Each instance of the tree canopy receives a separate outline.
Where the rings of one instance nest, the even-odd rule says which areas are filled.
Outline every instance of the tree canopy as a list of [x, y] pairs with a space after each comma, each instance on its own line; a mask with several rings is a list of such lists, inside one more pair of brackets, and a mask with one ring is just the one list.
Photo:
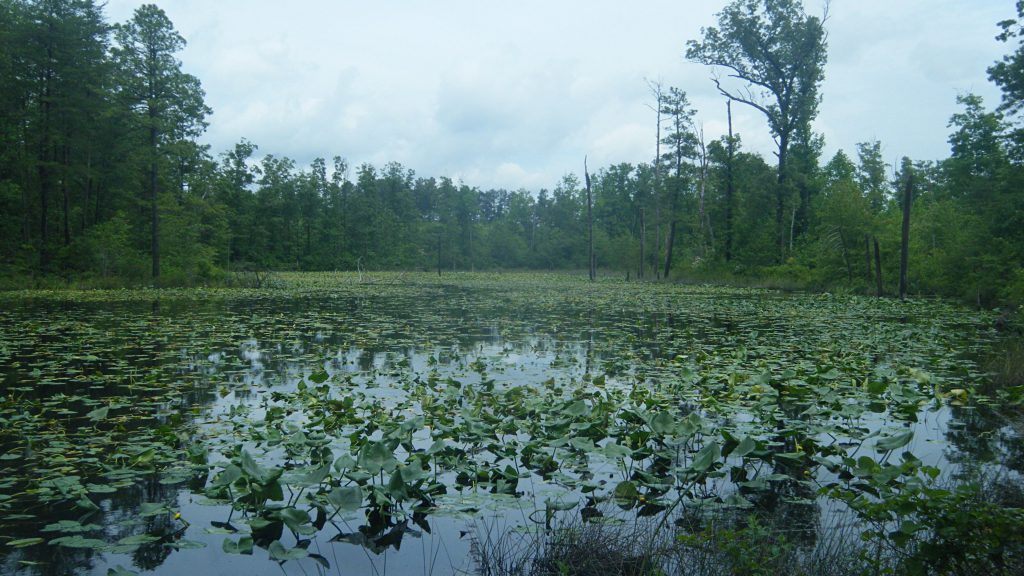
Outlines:
[[784, 214], [791, 168], [788, 162], [792, 145], [798, 141], [811, 142], [810, 124], [816, 115], [820, 100], [819, 87], [824, 78], [824, 68], [827, 58], [826, 35], [822, 19], [806, 15], [799, 0], [735, 0], [718, 13], [718, 27], [702, 28], [703, 40], [688, 40], [686, 55], [690, 60], [726, 71], [727, 76], [739, 81], [735, 87], [723, 82], [717, 71], [713, 81], [722, 95], [760, 111], [766, 118], [777, 148], [776, 232], [781, 254], [785, 252]]
[[867, 141], [822, 159], [824, 140], [811, 125], [820, 107], [829, 102], [820, 91], [827, 54], [825, 18], [807, 14], [798, 0], [733, 0], [718, 14], [717, 24], [686, 44], [686, 58], [714, 67], [713, 82], [727, 103], [739, 102], [763, 113], [778, 147], [773, 163], [745, 149], [739, 133], [705, 140], [702, 121], [727, 122], [732, 107], [698, 111], [687, 98], [687, 86], [656, 85], [657, 142], [652, 138], [651, 163], [616, 162], [582, 173], [573, 165], [562, 179], [538, 190], [481, 188], [451, 178], [420, 174], [398, 163], [350, 165], [341, 153], [302, 161], [274, 154], [274, 142], [255, 143], [242, 137], [227, 151], [211, 151], [198, 140], [211, 116], [200, 81], [177, 58], [185, 43], [163, 11], [155, 5], [142, 5], [127, 22], [110, 25], [94, 0], [2, 0], [0, 10], [0, 286], [224, 283], [245, 270], [401, 269], [406, 270], [589, 269], [591, 245], [599, 275], [612, 271], [633, 277], [763, 281], [792, 286], [895, 293], [901, 265], [906, 176], [913, 173], [912, 218], [907, 228], [905, 288], [909, 294], [943, 294], [983, 304], [1024, 301], [1024, 159], [1019, 119], [1024, 103], [1024, 70], [1020, 32], [1024, 3], [1018, 2], [1016, 18], [995, 25], [1011, 52], [987, 71], [1003, 92], [1003, 102], [993, 111], [977, 95], [960, 95], [958, 112], [949, 119], [949, 158], [890, 165], [883, 142]]

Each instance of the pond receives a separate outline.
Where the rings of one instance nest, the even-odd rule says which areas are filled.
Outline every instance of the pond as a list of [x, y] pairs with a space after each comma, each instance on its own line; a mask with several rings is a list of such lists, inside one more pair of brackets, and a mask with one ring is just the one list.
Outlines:
[[941, 482], [977, 466], [1021, 467], [1020, 443], [995, 415], [978, 362], [995, 338], [991, 316], [933, 300], [901, 302], [856, 297], [604, 280], [593, 285], [570, 275], [400, 274], [283, 274], [275, 288], [12, 293], [0, 295], [0, 572], [23, 574], [448, 574], [473, 572], [473, 547], [490, 531], [543, 530], [560, 521], [621, 521], [754, 509], [786, 514], [810, 541], [855, 519], [866, 504], [919, 480]]

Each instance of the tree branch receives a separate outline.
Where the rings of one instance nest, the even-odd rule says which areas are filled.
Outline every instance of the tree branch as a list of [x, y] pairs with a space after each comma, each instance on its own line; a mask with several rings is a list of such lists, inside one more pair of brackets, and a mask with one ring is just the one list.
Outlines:
[[720, 79], [712, 77], [712, 79], [720, 93], [728, 99], [742, 103], [752, 107], [761, 112], [770, 118], [770, 112], [766, 107], [754, 101], [748, 97], [746, 98], [735, 94], [723, 88], [721, 85]]

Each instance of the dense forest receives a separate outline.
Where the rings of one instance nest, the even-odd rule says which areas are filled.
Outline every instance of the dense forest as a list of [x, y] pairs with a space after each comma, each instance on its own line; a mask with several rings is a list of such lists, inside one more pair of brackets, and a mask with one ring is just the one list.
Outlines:
[[[243, 138], [229, 151], [213, 151], [198, 142], [210, 115], [200, 80], [184, 71], [177, 57], [185, 42], [160, 8], [146, 4], [127, 23], [107, 23], [102, 4], [89, 0], [0, 0], [0, 285], [10, 288], [64, 284], [107, 286], [138, 284], [181, 285], [219, 283], [241, 270], [385, 270], [585, 269], [592, 257], [600, 273], [634, 277], [759, 282], [896, 294], [902, 284], [910, 295], [944, 295], [984, 305], [1024, 301], [1024, 136], [1018, 121], [1024, 106], [1024, 45], [1016, 19], [997, 23], [1009, 54], [987, 70], [1004, 94], [997, 108], [970, 93], [958, 97], [960, 111], [949, 120], [950, 157], [937, 162], [904, 158], [898, 166], [886, 165], [879, 141], [862, 142], [856, 150], [822, 158], [824, 139], [813, 131], [827, 56], [826, 21], [806, 13], [798, 0], [733, 0], [699, 39], [679, 39], [687, 59], [719, 69], [739, 87], [720, 82], [722, 117], [741, 105], [762, 112], [778, 147], [770, 161], [744, 149], [741, 134], [706, 140], [683, 87], [651, 85], [653, 139], [650, 163], [610, 165], [583, 174], [584, 159], [549, 190], [482, 189], [446, 178], [421, 175], [400, 164], [350, 166], [342, 155], [305, 164], [272, 154], [274, 143], [253, 143]], [[1017, 2], [1017, 17], [1024, 17], [1024, 2]]]

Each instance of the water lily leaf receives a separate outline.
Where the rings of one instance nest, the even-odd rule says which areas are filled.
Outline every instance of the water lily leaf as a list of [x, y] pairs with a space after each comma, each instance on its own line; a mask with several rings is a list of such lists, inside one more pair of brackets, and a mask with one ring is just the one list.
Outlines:
[[869, 393], [873, 395], [880, 395], [886, 391], [889, 386], [889, 382], [885, 380], [872, 379], [868, 379], [866, 386]]
[[554, 500], [549, 499], [545, 501], [545, 506], [547, 510], [552, 511], [565, 511], [574, 509], [578, 504], [578, 502], [564, 502], [556, 499]]
[[639, 498], [639, 492], [636, 483], [632, 481], [622, 481], [617, 484], [614, 490], [613, 494], [616, 500], [632, 503]]
[[650, 426], [653, 431], [658, 434], [665, 435], [670, 434], [675, 428], [675, 420], [671, 414], [667, 412], [660, 412], [653, 417], [650, 422]]
[[732, 493], [723, 500], [723, 505], [744, 508], [750, 508], [754, 506], [751, 502], [739, 494], [737, 493]]
[[177, 550], [201, 549], [207, 547], [206, 543], [199, 541], [184, 539], [183, 539], [172, 542], [166, 543], [165, 546]]
[[274, 540], [267, 548], [270, 558], [280, 562], [284, 562], [289, 560], [306, 558], [309, 554], [306, 549], [299, 547], [288, 549], [278, 540]]
[[106, 419], [108, 415], [109, 410], [109, 406], [103, 406], [103, 407], [95, 409], [87, 413], [86, 417], [93, 421], [98, 421]]
[[61, 520], [58, 522], [50, 524], [43, 527], [40, 531], [47, 532], [77, 533], [103, 529], [102, 526], [95, 524], [86, 524], [84, 525], [77, 521], [71, 520]]
[[890, 436], [881, 438], [876, 442], [876, 450], [881, 451], [879, 452], [898, 449], [908, 444], [912, 439], [914, 434], [912, 430], [907, 430], [907, 431]]
[[356, 466], [357, 462], [351, 455], [347, 454], [343, 454], [336, 459], [333, 466], [335, 470], [340, 472], [344, 470], [348, 470]]
[[577, 417], [581, 417], [590, 413], [590, 409], [583, 400], [577, 400], [571, 404], [565, 409], [565, 413], [570, 416]]
[[168, 513], [170, 512], [170, 508], [164, 503], [157, 503], [145, 502], [140, 505], [139, 515], [143, 517], [150, 517]]
[[266, 469], [259, 464], [248, 450], [243, 449], [241, 453], [241, 470], [251, 478], [264, 485], [268, 482], [270, 474]]
[[282, 482], [290, 486], [303, 488], [318, 485], [326, 479], [330, 472], [330, 467], [328, 463], [317, 468], [312, 467], [308, 467], [297, 470], [291, 471], [282, 475]]
[[692, 412], [680, 422], [679, 429], [680, 434], [685, 437], [689, 437], [693, 435], [701, 429], [703, 422], [700, 416], [696, 412]]
[[107, 484], [99, 485], [90, 483], [86, 485], [87, 490], [91, 493], [95, 494], [106, 493], [113, 493], [117, 492], [117, 488]]
[[359, 455], [359, 465], [368, 473], [372, 475], [379, 474], [382, 470], [389, 471], [393, 470], [397, 463], [392, 450], [388, 448], [384, 442], [371, 442], [364, 446]]
[[785, 453], [777, 453], [773, 454], [773, 458], [777, 461], [782, 461], [791, 464], [799, 464], [805, 460], [807, 454], [799, 452], [787, 452]]
[[396, 469], [391, 475], [387, 487], [388, 495], [396, 501], [401, 502], [409, 497], [407, 484], [403, 477], [401, 469]]
[[279, 511], [278, 514], [288, 527], [297, 531], [300, 527], [311, 523], [311, 519], [307, 511], [297, 509], [292, 507], [288, 507]]
[[742, 457], [747, 455], [753, 451], [756, 447], [756, 443], [752, 437], [747, 436], [742, 439], [733, 451], [736, 456]]
[[80, 508], [84, 509], [88, 511], [98, 511], [99, 507], [94, 503], [87, 496], [83, 496], [76, 501], [76, 505]]
[[447, 444], [444, 440], [439, 438], [432, 443], [431, 446], [426, 449], [425, 454], [429, 455], [433, 455], [437, 453], [442, 452], [446, 448]]
[[329, 379], [329, 375], [326, 371], [322, 370], [321, 371], [315, 372], [308, 377], [309, 380], [317, 384], [322, 384]]
[[251, 555], [253, 551], [253, 537], [245, 536], [240, 538], [237, 542], [229, 538], [227, 538], [223, 541], [222, 548], [224, 552], [231, 554], [238, 554]]
[[71, 535], [57, 538], [49, 541], [49, 545], [58, 545], [71, 548], [84, 548], [98, 550], [103, 549], [107, 547], [107, 543], [102, 540], [91, 538], [86, 538], [80, 535]]
[[579, 450], [585, 452], [592, 452], [596, 450], [596, 447], [590, 438], [577, 436], [572, 438], [569, 443], [570, 445]]
[[15, 548], [21, 548], [31, 546], [45, 542], [45, 539], [38, 537], [30, 537], [32, 538], [27, 538], [12, 540], [7, 542], [6, 545]]
[[343, 512], [355, 511], [361, 507], [363, 498], [361, 489], [357, 486], [348, 486], [344, 487], [337, 487], [331, 490], [327, 495], [328, 502], [337, 510]]
[[703, 472], [709, 469], [720, 457], [720, 447], [717, 442], [712, 441], [707, 444], [696, 454], [690, 467], [693, 471]]
[[609, 442], [601, 449], [605, 456], [611, 459], [631, 457], [633, 451], [615, 442]]

